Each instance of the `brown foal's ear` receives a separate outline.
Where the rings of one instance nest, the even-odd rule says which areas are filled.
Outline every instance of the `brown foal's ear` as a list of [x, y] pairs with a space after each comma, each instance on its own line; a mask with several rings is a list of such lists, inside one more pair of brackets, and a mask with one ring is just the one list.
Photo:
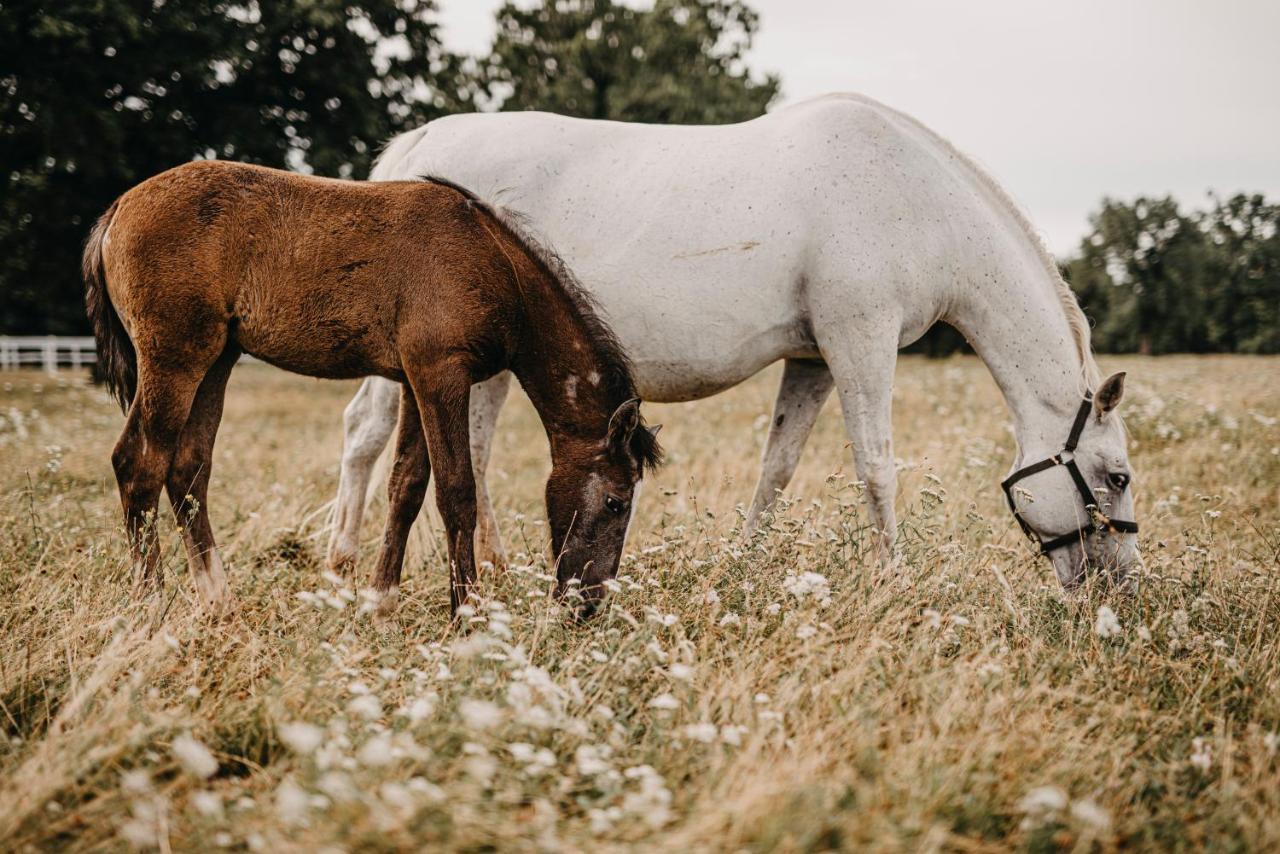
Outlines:
[[656, 439], [663, 426], [662, 424], [658, 424], [647, 428], [649, 433], [652, 438]]
[[625, 451], [629, 446], [633, 433], [640, 423], [640, 399], [631, 399], [620, 405], [611, 417], [608, 425], [606, 441], [608, 446], [614, 451]]
[[1125, 372], [1119, 372], [1111, 376], [1104, 381], [1096, 393], [1094, 401], [1094, 409], [1099, 419], [1116, 408], [1122, 399], [1124, 391]]

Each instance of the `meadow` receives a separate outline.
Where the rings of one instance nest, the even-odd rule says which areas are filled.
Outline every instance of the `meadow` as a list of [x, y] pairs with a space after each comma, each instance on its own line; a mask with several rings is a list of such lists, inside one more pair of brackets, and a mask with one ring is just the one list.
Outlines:
[[1276, 850], [1280, 833], [1280, 360], [1242, 357], [1106, 358], [1103, 370], [1129, 370], [1126, 413], [1146, 569], [1132, 597], [1094, 589], [1068, 598], [1009, 517], [998, 486], [1014, 455], [1007, 411], [986, 371], [975, 359], [901, 360], [894, 394], [903, 560], [893, 572], [877, 567], [836, 405], [829, 401], [786, 498], [754, 539], [740, 538], [779, 373], [776, 368], [727, 393], [696, 404], [645, 407], [668, 449], [668, 465], [646, 486], [620, 576], [601, 615], [577, 626], [551, 601], [541, 491], [548, 466], [545, 440], [531, 408], [517, 391], [504, 412], [489, 480], [512, 559], [507, 571], [486, 571], [466, 631], [449, 631], [443, 544], [433, 508], [414, 527], [399, 614], [387, 625], [373, 623], [364, 596], [386, 505], [377, 488], [357, 577], [328, 576], [323, 559], [341, 444], [341, 409], [356, 385], [308, 380], [252, 364], [233, 375], [215, 460], [209, 503], [239, 609], [216, 623], [199, 616], [172, 520], [162, 520], [167, 584], [162, 595], [134, 599], [109, 454], [123, 419], [82, 374], [0, 373], [0, 850], [780, 850]]

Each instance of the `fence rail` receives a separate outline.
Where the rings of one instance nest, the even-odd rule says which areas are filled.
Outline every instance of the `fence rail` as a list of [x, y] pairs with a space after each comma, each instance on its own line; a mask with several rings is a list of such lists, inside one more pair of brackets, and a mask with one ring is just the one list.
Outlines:
[[[0, 371], [18, 369], [23, 367], [36, 366], [53, 375], [63, 368], [79, 369], [93, 365], [96, 359], [96, 342], [92, 336], [0, 336]], [[243, 363], [259, 361], [248, 354], [241, 354], [239, 361]]]
[[43, 336], [0, 336], [0, 370], [12, 370], [27, 366], [38, 366], [48, 373], [56, 373], [61, 367], [80, 368], [92, 365], [96, 357], [95, 340], [91, 337]]

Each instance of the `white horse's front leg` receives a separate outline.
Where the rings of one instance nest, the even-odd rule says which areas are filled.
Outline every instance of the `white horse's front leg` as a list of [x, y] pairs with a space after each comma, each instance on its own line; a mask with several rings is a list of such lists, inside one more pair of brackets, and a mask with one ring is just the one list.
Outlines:
[[477, 511], [476, 560], [481, 564], [487, 562], [498, 568], [505, 568], [507, 563], [505, 551], [486, 483], [486, 473], [499, 414], [509, 391], [511, 373], [504, 371], [472, 388], [470, 399], [470, 435], [472, 463], [476, 484]]
[[372, 471], [380, 454], [387, 444], [397, 424], [400, 392], [400, 384], [381, 378], [367, 378], [344, 411], [344, 445], [334, 524], [328, 551], [329, 566], [333, 571], [341, 574], [353, 568], [358, 554], [359, 533]]
[[877, 535], [877, 548], [882, 565], [889, 565], [894, 561], [897, 526], [894, 506], [897, 487], [896, 467], [893, 449], [891, 408], [894, 370], [896, 363], [896, 337], [888, 346], [853, 335], [837, 352], [828, 354], [828, 363], [835, 380], [849, 439], [853, 447], [856, 470], [867, 491], [870, 522]]
[[821, 361], [787, 359], [783, 374], [762, 459], [761, 474], [743, 528], [743, 537], [750, 537], [757, 528], [760, 515], [774, 504], [777, 493], [789, 484], [808, 436], [834, 384], [832, 374]]

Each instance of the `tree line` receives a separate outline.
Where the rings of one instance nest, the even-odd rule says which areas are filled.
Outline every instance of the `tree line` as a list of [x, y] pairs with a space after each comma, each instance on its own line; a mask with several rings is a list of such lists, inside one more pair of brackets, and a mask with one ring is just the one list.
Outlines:
[[[0, 334], [85, 332], [78, 264], [80, 248], [92, 220], [120, 193], [149, 176], [196, 157], [226, 158], [340, 177], [364, 178], [382, 140], [445, 114], [482, 109], [541, 109], [577, 116], [646, 122], [723, 123], [761, 115], [779, 92], [779, 78], [751, 68], [746, 58], [760, 22], [743, 0], [659, 0], [643, 11], [608, 0], [577, 0], [501, 6], [493, 44], [481, 58], [453, 54], [441, 44], [433, 0], [30, 0], [0, 0], [0, 161], [8, 168], [0, 184]], [[1171, 199], [1105, 200], [1077, 254], [1062, 267], [1095, 326], [1095, 346], [1110, 352], [1280, 352], [1280, 208], [1258, 196], [1241, 195], [1186, 213]], [[941, 329], [915, 348], [943, 355], [964, 345], [953, 330]]]

